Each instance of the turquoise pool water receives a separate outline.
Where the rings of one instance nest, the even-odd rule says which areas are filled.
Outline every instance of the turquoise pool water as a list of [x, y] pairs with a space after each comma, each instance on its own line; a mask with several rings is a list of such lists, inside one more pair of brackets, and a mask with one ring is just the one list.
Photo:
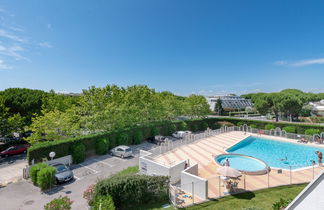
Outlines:
[[304, 144], [300, 143], [293, 143], [285, 142], [263, 138], [250, 136], [225, 151], [232, 153], [241, 154], [251, 156], [262, 160], [268, 164], [271, 167], [287, 169], [291, 168], [296, 169], [311, 166], [311, 161], [313, 160], [317, 163], [318, 158], [314, 151], [320, 150], [324, 154], [324, 149], [313, 146], [308, 146]]
[[216, 161], [222, 165], [223, 165], [224, 162], [226, 158], [228, 158], [230, 163], [230, 167], [234, 168], [241, 171], [245, 171], [252, 172], [257, 171], [266, 170], [267, 166], [263, 163], [260, 161], [256, 160], [252, 158], [242, 156], [238, 155], [230, 154], [223, 154], [225, 155], [221, 155], [215, 158]]

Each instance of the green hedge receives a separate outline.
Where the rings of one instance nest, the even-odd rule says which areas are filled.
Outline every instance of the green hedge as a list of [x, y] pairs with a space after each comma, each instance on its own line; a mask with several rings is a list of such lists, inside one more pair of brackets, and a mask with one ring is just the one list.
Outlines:
[[73, 158], [73, 162], [76, 163], [80, 163], [84, 161], [86, 157], [86, 148], [84, 144], [80, 143], [77, 144], [72, 146], [71, 153]]
[[136, 145], [141, 143], [143, 139], [143, 135], [141, 130], [136, 130], [133, 138], [134, 142], [135, 145], [136, 143]]
[[117, 209], [132, 209], [132, 206], [152, 202], [162, 201], [167, 200], [168, 196], [169, 178], [165, 176], [154, 176], [138, 175], [130, 174], [128, 175], [115, 175], [110, 178], [99, 181], [96, 185], [94, 198], [101, 196], [105, 196], [110, 195], [112, 198]]
[[[279, 127], [282, 128], [288, 126], [294, 126], [296, 129], [296, 133], [301, 134], [305, 134], [305, 131], [308, 129], [319, 129], [320, 132], [324, 132], [324, 126], [320, 125], [313, 125], [298, 123], [278, 122], [271, 122], [275, 127]], [[244, 124], [250, 125], [252, 124], [256, 125], [258, 129], [264, 129], [267, 124], [269, 124], [269, 122], [268, 121], [252, 120], [243, 119], [233, 118], [221, 117], [223, 118], [209, 118], [212, 119], [216, 122], [221, 121], [225, 121], [230, 122], [236, 125], [237, 125], [237, 123], [241, 122]]]
[[176, 133], [176, 129], [177, 129], [175, 124], [171, 123], [170, 123], [168, 127], [168, 135], [172, 135], [175, 131]]
[[183, 131], [187, 130], [188, 128], [187, 123], [183, 121], [182, 121], [179, 123], [178, 130]]
[[96, 140], [96, 154], [101, 155], [102, 155], [106, 154], [109, 148], [109, 143], [108, 139], [104, 138], [100, 138]]
[[296, 127], [292, 126], [286, 126], [281, 129], [285, 131], [288, 133], [296, 133]]
[[48, 167], [48, 165], [44, 163], [38, 163], [36, 164], [31, 167], [30, 167], [29, 171], [29, 175], [33, 184], [36, 185], [37, 185], [37, 173], [42, 169]]
[[[87, 152], [96, 150], [96, 140], [104, 138], [109, 140], [109, 149], [119, 145], [118, 139], [122, 133], [128, 134], [127, 144], [135, 143], [134, 135], [137, 130], [141, 130], [143, 136], [143, 140], [156, 135], [168, 135], [170, 121], [162, 121], [126, 129], [121, 129], [113, 131], [87, 135], [62, 140], [43, 142], [32, 145], [28, 150], [27, 156], [30, 165], [34, 158], [35, 163], [41, 162], [43, 158], [48, 158], [48, 154], [53, 150], [56, 154], [56, 158], [62, 157], [71, 154], [71, 147], [76, 144], [81, 143], [84, 145]], [[206, 124], [202, 122], [207, 122], [209, 128], [213, 129], [217, 129], [221, 127], [221, 122], [228, 122], [237, 125], [238, 123], [242, 124], [253, 125], [257, 128], [264, 129], [266, 124], [270, 123], [266, 121], [250, 120], [231, 118], [223, 117], [225, 118], [216, 118], [194, 119], [183, 121], [171, 121], [180, 130], [185, 130], [183, 126], [192, 131], [200, 131]], [[307, 129], [319, 129], [320, 132], [324, 132], [324, 126], [292, 123], [276, 122], [270, 122], [276, 127], [282, 128], [288, 126], [294, 126], [296, 129], [296, 133], [304, 134]]]
[[307, 129], [305, 132], [306, 135], [310, 135], [313, 136], [315, 134], [320, 134], [320, 130], [318, 129]]
[[52, 187], [55, 182], [55, 178], [56, 168], [51, 166], [47, 166], [47, 167], [41, 169], [37, 174], [37, 184], [41, 189], [42, 190], [46, 190], [52, 188]]
[[266, 124], [268, 125], [265, 125], [264, 129], [267, 130], [275, 129], [276, 128], [275, 125], [271, 124]]

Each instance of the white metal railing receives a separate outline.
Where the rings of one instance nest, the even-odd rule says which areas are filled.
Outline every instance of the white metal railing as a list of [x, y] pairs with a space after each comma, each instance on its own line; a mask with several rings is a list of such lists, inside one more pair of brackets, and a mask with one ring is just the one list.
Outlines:
[[237, 126], [232, 126], [230, 127], [224, 126], [218, 129], [214, 130], [208, 128], [206, 131], [198, 133], [194, 133], [185, 135], [184, 138], [176, 140], [170, 140], [168, 139], [160, 145], [158, 152], [155, 152], [154, 155], [162, 154], [184, 145], [192, 143], [208, 137], [215, 136], [223, 133], [235, 131], [241, 131], [256, 134], [260, 134], [279, 137], [282, 137], [299, 141], [310, 142], [314, 142], [316, 139], [318, 135], [320, 137], [324, 134], [316, 135], [312, 136], [308, 135], [292, 133], [287, 133], [286, 131], [282, 130], [278, 127], [274, 129], [268, 130], [252, 128], [251, 127], [244, 124], [245, 125]]

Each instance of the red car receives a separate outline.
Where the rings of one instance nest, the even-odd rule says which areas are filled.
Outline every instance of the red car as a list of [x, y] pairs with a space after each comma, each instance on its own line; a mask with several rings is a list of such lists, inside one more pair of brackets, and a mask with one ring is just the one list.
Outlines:
[[1, 152], [0, 151], [0, 156], [2, 157], [6, 156], [19, 154], [27, 151], [27, 149], [29, 146], [28, 144], [24, 144], [22, 145], [12, 146]]

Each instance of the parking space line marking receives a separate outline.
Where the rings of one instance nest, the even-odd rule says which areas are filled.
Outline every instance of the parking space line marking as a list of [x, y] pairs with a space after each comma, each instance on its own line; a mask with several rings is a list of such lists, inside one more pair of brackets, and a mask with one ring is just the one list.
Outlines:
[[93, 171], [94, 173], [98, 173], [100, 172], [89, 167], [82, 164], [78, 164], [81, 166]]
[[107, 165], [111, 167], [115, 166], [113, 165], [112, 165], [103, 161], [99, 160], [94, 158], [94, 159], [103, 164]]
[[82, 179], [74, 175], [74, 178], [78, 181]]

